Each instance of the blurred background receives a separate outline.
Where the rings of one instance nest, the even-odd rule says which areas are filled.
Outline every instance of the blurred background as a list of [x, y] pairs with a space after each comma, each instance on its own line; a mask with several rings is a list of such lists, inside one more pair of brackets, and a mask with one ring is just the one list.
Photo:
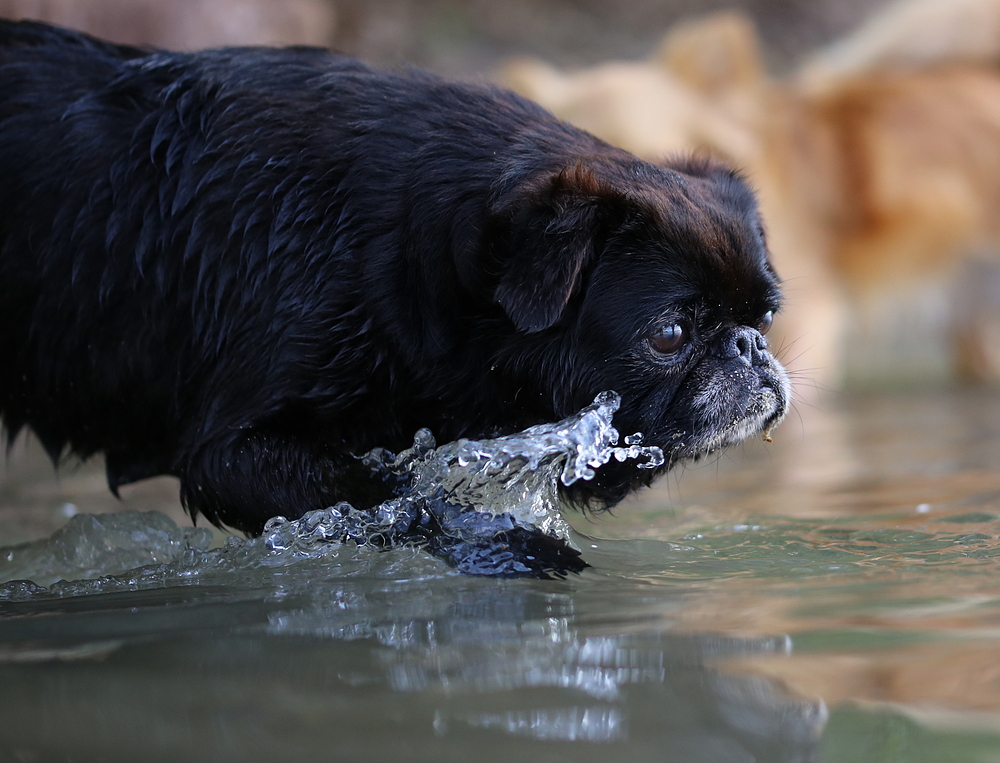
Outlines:
[[769, 61], [778, 72], [786, 69], [805, 52], [839, 36], [854, 26], [882, 3], [869, 0], [746, 0], [734, 3], [717, 0], [511, 0], [502, 4], [481, 0], [176, 0], [168, 4], [151, 0], [0, 0], [0, 16], [37, 18], [82, 29], [117, 41], [193, 49], [207, 45], [271, 43], [280, 44], [304, 43], [329, 45], [376, 63], [412, 62], [450, 75], [465, 76], [488, 73], [510, 56], [528, 54], [543, 56], [561, 66], [584, 66], [610, 59], [641, 59], [655, 48], [665, 30], [679, 19], [736, 7], [754, 18], [766, 43]]

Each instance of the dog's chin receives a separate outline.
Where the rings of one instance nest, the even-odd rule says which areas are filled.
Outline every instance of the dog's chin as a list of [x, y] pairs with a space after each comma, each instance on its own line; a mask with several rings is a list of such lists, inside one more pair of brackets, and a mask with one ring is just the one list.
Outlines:
[[700, 458], [757, 436], [769, 439], [771, 431], [780, 424], [789, 410], [791, 399], [791, 387], [786, 371], [777, 361], [773, 361], [764, 369], [749, 375], [751, 378], [733, 387], [731, 377], [721, 374], [692, 399], [695, 425], [687, 437], [680, 437], [670, 452], [670, 462]]
[[673, 451], [673, 461], [692, 459], [696, 459], [742, 442], [758, 435], [769, 438], [771, 430], [780, 424], [787, 412], [787, 404], [782, 396], [771, 387], [762, 387], [753, 397], [745, 415], [734, 420], [722, 428], [708, 433]]

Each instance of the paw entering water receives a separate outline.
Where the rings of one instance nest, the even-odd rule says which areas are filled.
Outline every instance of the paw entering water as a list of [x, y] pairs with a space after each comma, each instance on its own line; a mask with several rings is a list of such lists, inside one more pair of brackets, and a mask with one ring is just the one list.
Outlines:
[[345, 503], [310, 513], [293, 522], [279, 517], [268, 522], [261, 540], [273, 550], [297, 549], [298, 554], [316, 542], [345, 541], [384, 548], [415, 543], [465, 573], [496, 576], [561, 576], [584, 569], [587, 565], [571, 543], [569, 527], [561, 513], [559, 486], [594, 478], [596, 469], [612, 460], [645, 459], [639, 468], [656, 468], [665, 462], [660, 448], [641, 445], [641, 433], [625, 437], [625, 447], [617, 447], [619, 435], [611, 420], [621, 401], [614, 391], [599, 394], [594, 403], [562, 421], [534, 426], [516, 434], [487, 440], [459, 440], [437, 447], [429, 430], [418, 431], [413, 446], [397, 455], [379, 448], [363, 457], [364, 464], [388, 483], [396, 486], [397, 497], [371, 509], [359, 510]]

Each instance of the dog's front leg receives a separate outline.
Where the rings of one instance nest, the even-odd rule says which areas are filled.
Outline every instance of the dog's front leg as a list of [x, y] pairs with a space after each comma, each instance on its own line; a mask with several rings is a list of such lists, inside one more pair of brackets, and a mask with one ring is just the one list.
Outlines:
[[328, 445], [273, 431], [248, 429], [239, 431], [230, 436], [205, 441], [190, 450], [176, 468], [181, 481], [181, 501], [192, 514], [200, 513], [216, 524], [229, 526], [251, 534], [259, 534], [268, 519], [278, 516], [294, 519], [309, 511], [347, 501], [359, 508], [367, 508], [391, 496], [391, 491], [355, 457]]

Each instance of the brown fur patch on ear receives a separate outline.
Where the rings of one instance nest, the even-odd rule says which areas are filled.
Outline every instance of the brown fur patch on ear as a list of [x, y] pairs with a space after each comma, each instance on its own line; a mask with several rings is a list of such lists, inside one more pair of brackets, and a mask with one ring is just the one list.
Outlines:
[[551, 179], [550, 187], [554, 195], [560, 195], [564, 198], [578, 201], [586, 199], [597, 200], [601, 198], [620, 198], [623, 194], [606, 181], [601, 181], [592, 167], [583, 162], [578, 162], [561, 170]]
[[669, 157], [659, 164], [665, 168], [688, 175], [701, 178], [719, 179], [728, 178], [745, 182], [742, 173], [712, 156], [701, 153], [690, 153]]
[[627, 194], [607, 180], [601, 178], [593, 166], [582, 160], [553, 172], [543, 173], [526, 180], [510, 192], [506, 201], [496, 208], [496, 213], [515, 219], [521, 214], [539, 212], [557, 214], [574, 205], [593, 203], [624, 201]]
[[557, 322], [578, 285], [581, 273], [602, 246], [612, 214], [627, 201], [626, 193], [600, 178], [594, 168], [581, 161], [556, 171], [529, 179], [516, 188], [494, 212], [503, 218], [506, 231], [506, 257], [494, 297], [520, 331], [532, 333], [551, 327]]

